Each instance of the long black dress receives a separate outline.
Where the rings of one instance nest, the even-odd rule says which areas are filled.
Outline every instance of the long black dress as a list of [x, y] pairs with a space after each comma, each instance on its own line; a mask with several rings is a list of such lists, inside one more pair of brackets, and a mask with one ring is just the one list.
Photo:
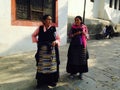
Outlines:
[[51, 44], [54, 40], [55, 42], [55, 36], [56, 28], [52, 26], [53, 27], [51, 27], [45, 32], [44, 33], [43, 26], [40, 26], [39, 29], [38, 41], [37, 46], [38, 50], [37, 48], [37, 52], [35, 56], [36, 60], [37, 71], [36, 75], [37, 83], [40, 85], [50, 85], [54, 83], [55, 85], [58, 81], [59, 75], [59, 63], [60, 65], [59, 56], [59, 52], [57, 44], [54, 48]]
[[[87, 59], [88, 59], [87, 55], [87, 51], [83, 44], [81, 43], [82, 41], [81, 37], [83, 36], [80, 34], [75, 36], [71, 39], [70, 45], [68, 51], [68, 58], [66, 70], [67, 72], [72, 74], [83, 73], [88, 72], [88, 66]], [[72, 28], [71, 30], [71, 34], [73, 34], [79, 31], [80, 30], [81, 32], [82, 28], [77, 28], [76, 30]]]

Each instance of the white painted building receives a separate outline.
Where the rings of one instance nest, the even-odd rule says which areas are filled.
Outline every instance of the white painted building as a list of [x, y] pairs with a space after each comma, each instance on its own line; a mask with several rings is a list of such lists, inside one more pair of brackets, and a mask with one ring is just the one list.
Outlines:
[[[110, 21], [115, 24], [119, 24], [120, 22], [120, 0], [86, 0], [85, 16], [85, 18], [92, 19], [92, 18], [95, 19], [99, 19], [106, 20]], [[68, 16], [73, 17], [77, 15], [79, 15], [83, 16], [84, 6], [84, 4], [85, 0], [69, 0], [68, 5]], [[111, 4], [111, 8], [110, 6]]]
[[[2, 56], [16, 53], [25, 52], [29, 51], [36, 50], [36, 44], [33, 44], [31, 40], [31, 35], [36, 28], [38, 27], [38, 22], [37, 24], [33, 22], [29, 23], [28, 21], [24, 22], [25, 21], [19, 22], [16, 20], [15, 19], [16, 15], [15, 13], [16, 9], [14, 9], [15, 1], [16, 0], [0, 0], [0, 37], [0, 56]], [[67, 22], [68, 17], [72, 17], [73, 18], [77, 15], [79, 15], [83, 16], [84, 4], [84, 2], [85, 0], [55, 0], [56, 4], [58, 4], [56, 8], [55, 18], [57, 18], [57, 30], [60, 36], [61, 40], [61, 45], [65, 45], [67, 42]], [[92, 3], [93, 0], [86, 0], [86, 6], [85, 18], [95, 19], [99, 19], [110, 20], [114, 23], [116, 24], [120, 23], [120, 4], [120, 0], [117, 0], [118, 1], [117, 4], [117, 9], [114, 9], [114, 3], [116, 0], [112, 0], [114, 1], [111, 8], [109, 4], [110, 0], [95, 0]], [[74, 22], [73, 19], [70, 21], [68, 20], [70, 23]], [[29, 24], [29, 25], [26, 24], [30, 23]]]

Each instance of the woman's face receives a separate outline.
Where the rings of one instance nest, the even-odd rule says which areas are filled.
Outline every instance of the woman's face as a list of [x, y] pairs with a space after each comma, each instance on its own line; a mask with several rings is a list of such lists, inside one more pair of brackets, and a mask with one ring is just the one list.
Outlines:
[[50, 26], [52, 22], [52, 17], [50, 16], [48, 16], [45, 21], [44, 20], [45, 25]]
[[80, 25], [81, 24], [81, 20], [79, 18], [75, 18], [75, 25]]

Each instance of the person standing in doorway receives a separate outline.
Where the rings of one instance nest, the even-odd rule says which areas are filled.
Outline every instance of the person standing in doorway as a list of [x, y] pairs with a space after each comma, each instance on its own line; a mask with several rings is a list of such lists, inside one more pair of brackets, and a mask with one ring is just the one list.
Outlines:
[[87, 27], [84, 23], [83, 25], [82, 18], [81, 16], [76, 16], [74, 20], [76, 21], [74, 23], [71, 27], [71, 29], [69, 33], [69, 38], [70, 36], [71, 40], [68, 51], [68, 57], [66, 69], [67, 72], [70, 73], [70, 77], [73, 78], [74, 78], [75, 74], [79, 73], [79, 78], [82, 79], [82, 74], [86, 72], [88, 72], [88, 64], [87, 59], [89, 58], [87, 50], [87, 45], [88, 31]]
[[60, 38], [57, 32], [56, 33], [56, 29], [55, 26], [52, 26], [52, 17], [49, 15], [44, 15], [43, 18], [43, 25], [40, 26], [36, 29], [32, 35], [32, 39], [33, 43], [37, 43], [37, 51], [35, 55], [37, 70], [36, 76], [37, 84], [37, 88], [39, 88], [43, 86], [56, 86], [57, 83], [59, 78], [59, 66], [60, 62], [59, 57], [59, 51], [58, 47], [60, 43]]

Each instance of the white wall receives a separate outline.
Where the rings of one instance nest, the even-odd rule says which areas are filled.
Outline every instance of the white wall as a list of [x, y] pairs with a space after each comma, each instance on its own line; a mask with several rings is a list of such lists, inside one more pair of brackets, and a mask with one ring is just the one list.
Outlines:
[[[109, 0], [95, 0], [94, 5], [95, 6], [94, 9], [97, 9], [96, 12], [95, 17], [98, 18], [104, 19], [107, 20], [111, 20], [112, 22], [112, 23], [116, 24], [120, 23], [120, 10], [116, 9], [114, 9], [114, 3], [113, 1], [113, 6], [111, 9], [109, 6]], [[95, 7], [96, 7], [97, 8], [95, 8]], [[98, 13], [97, 14], [97, 12], [98, 12]]]
[[[110, 21], [111, 20], [114, 24], [118, 24], [119, 23], [120, 25], [120, 10], [116, 9], [114, 9], [114, 3], [112, 8], [109, 7], [109, 0], [105, 0], [105, 5], [104, 10], [105, 8], [105, 12], [108, 16]], [[105, 16], [104, 18], [106, 19]]]
[[[36, 50], [36, 44], [33, 44], [31, 40], [31, 35], [37, 27], [33, 26], [35, 27], [21, 26], [12, 26], [11, 23], [11, 0], [0, 0], [0, 28], [1, 28], [0, 31], [0, 56], [2, 56], [12, 54], [23, 52], [31, 51], [32, 50]], [[58, 11], [59, 12], [58, 17], [59, 18], [58, 21], [59, 21], [58, 25], [57, 30], [60, 35], [61, 41], [61, 45], [62, 45], [66, 44], [67, 38], [66, 39], [67, 27], [67, 0], [57, 0], [59, 1], [58, 4], [59, 4]]]
[[[91, 0], [86, 0], [86, 6], [85, 18], [94, 18], [98, 19], [99, 17], [99, 19], [110, 20], [114, 23], [116, 23], [114, 24], [120, 23], [120, 10], [117, 9], [116, 11], [114, 8], [114, 4], [112, 9], [111, 7], [110, 9], [109, 4], [109, 0], [94, 0], [94, 2], [89, 1]], [[69, 9], [68, 7], [68, 16], [73, 18], [74, 17], [77, 15], [79, 15], [83, 16], [84, 4], [84, 2], [85, 0], [69, 0], [68, 5]], [[70, 22], [71, 24], [71, 21]]]
[[94, 7], [94, 3], [89, 0], [86, 0], [86, 13], [85, 11], [86, 15], [85, 17], [88, 18], [93, 18], [94, 17], [94, 13], [96, 13], [96, 10], [94, 10], [95, 8]]
[[68, 7], [69, 5], [68, 12], [69, 17], [70, 16], [74, 16], [81, 15], [82, 17], [83, 13], [83, 9], [84, 5], [83, 2], [84, 4], [84, 0], [72, 0], [68, 1]]
[[58, 9], [59, 7], [58, 14], [58, 18], [59, 16], [58, 21], [58, 28], [57, 29], [60, 35], [61, 41], [61, 45], [65, 45], [67, 42], [67, 26], [68, 12], [68, 0], [58, 0]]
[[[78, 15], [82, 16], [83, 17], [84, 6], [84, 2], [85, 0], [69, 0], [68, 3], [69, 8], [68, 9], [68, 14], [70, 17], [74, 17]], [[93, 3], [89, 1], [91, 0], [86, 0], [86, 7], [85, 17], [88, 18], [93, 17], [93, 11], [92, 13], [93, 9]]]

